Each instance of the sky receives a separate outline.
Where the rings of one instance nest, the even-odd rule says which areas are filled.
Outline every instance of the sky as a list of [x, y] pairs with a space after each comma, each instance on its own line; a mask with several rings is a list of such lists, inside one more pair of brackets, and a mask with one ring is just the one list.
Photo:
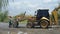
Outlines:
[[38, 10], [36, 9], [49, 9], [49, 13], [51, 14], [51, 13], [54, 9], [54, 8], [58, 6], [58, 4], [59, 0], [13, 0], [15, 1], [9, 0], [8, 11], [9, 9], [9, 14], [10, 16], [14, 16], [25, 12], [26, 10], [26, 15], [34, 15], [34, 12]]

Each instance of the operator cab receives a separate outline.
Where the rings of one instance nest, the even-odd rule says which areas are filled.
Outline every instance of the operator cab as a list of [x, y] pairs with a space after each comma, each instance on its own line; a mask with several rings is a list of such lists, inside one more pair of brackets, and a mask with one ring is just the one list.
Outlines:
[[41, 9], [37, 10], [36, 20], [38, 20], [42, 18], [43, 17], [45, 17], [49, 19], [49, 12], [48, 11], [50, 10], [46, 9]]

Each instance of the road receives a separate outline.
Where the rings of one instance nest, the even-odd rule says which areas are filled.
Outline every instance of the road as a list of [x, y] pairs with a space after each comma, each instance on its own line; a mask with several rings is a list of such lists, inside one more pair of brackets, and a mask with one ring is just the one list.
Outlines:
[[21, 24], [20, 23], [19, 28], [10, 28], [8, 27], [8, 23], [0, 23], [0, 34], [60, 34], [60, 28], [50, 28], [46, 29], [36, 28], [26, 28], [26, 24]]

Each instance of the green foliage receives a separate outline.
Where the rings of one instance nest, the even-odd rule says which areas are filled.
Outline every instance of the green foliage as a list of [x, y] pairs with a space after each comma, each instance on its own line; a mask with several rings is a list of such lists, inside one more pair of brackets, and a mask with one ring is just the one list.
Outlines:
[[25, 21], [18, 22], [21, 24], [27, 24], [27, 20], [23, 20]]
[[2, 22], [6, 19], [8, 18], [8, 11], [2, 12], [0, 10], [0, 21]]
[[[6, 9], [8, 4], [8, 0], [0, 0], [0, 21], [2, 22], [7, 20], [8, 18], [7, 19], [8, 15], [8, 10]], [[2, 8], [3, 8], [3, 9], [2, 10]]]

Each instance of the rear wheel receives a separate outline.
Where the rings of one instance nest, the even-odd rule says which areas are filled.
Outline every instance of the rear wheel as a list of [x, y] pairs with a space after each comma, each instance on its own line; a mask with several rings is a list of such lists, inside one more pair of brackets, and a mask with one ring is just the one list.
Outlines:
[[43, 28], [47, 28], [49, 26], [49, 22], [47, 20], [43, 20], [40, 22], [40, 26]]
[[27, 23], [27, 28], [34, 28], [33, 24], [31, 23]]
[[28, 23], [27, 26], [27, 28], [31, 28], [32, 27], [31, 24]]

